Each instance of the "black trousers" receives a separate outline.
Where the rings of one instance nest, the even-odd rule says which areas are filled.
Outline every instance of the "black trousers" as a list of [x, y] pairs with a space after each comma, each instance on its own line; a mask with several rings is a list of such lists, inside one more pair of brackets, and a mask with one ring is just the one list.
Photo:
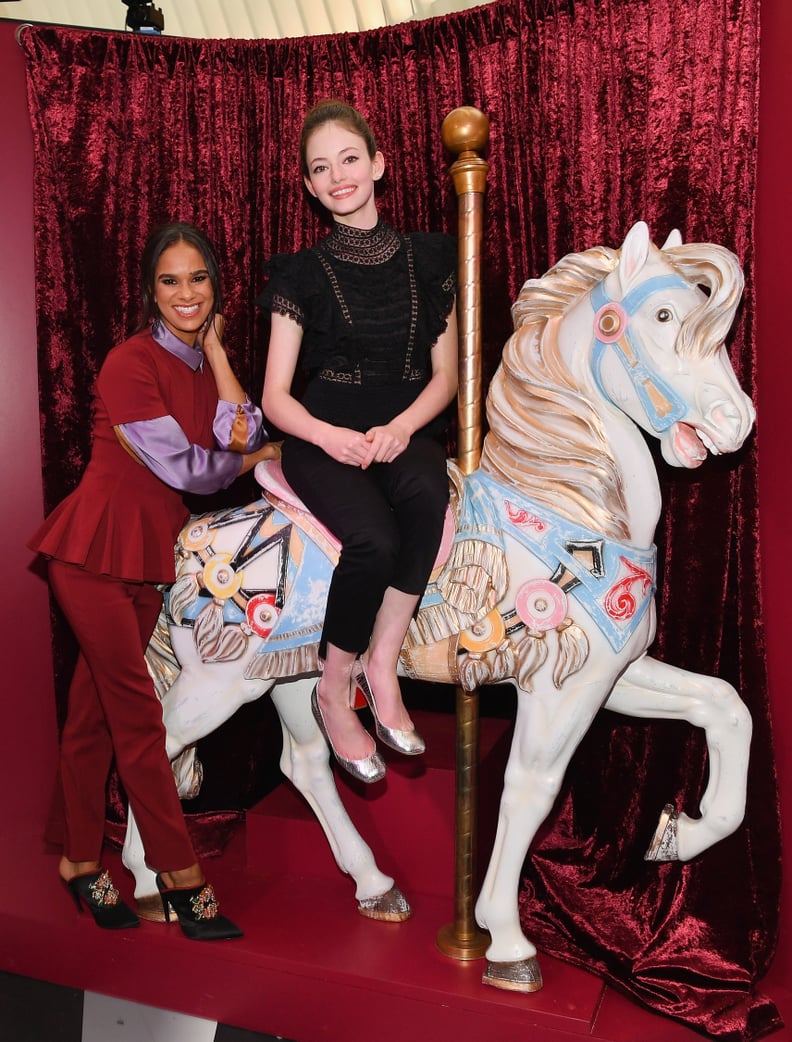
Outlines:
[[408, 594], [423, 594], [439, 548], [449, 493], [444, 446], [432, 438], [415, 435], [404, 452], [391, 463], [373, 463], [367, 470], [339, 463], [315, 445], [290, 437], [283, 444], [282, 467], [286, 479], [311, 512], [338, 538], [343, 547], [330, 585], [320, 651], [324, 658], [328, 642], [347, 652], [361, 653], [367, 648], [376, 616], [388, 586]]

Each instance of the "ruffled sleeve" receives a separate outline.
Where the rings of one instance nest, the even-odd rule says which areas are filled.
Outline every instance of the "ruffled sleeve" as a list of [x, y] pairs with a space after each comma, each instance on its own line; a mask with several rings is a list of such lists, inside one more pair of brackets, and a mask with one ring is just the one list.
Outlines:
[[411, 237], [415, 259], [415, 266], [421, 302], [417, 342], [426, 348], [427, 355], [445, 329], [456, 297], [458, 261], [456, 238], [442, 233], [414, 233]]
[[256, 300], [257, 305], [265, 310], [293, 318], [300, 326], [305, 326], [305, 311], [302, 303], [305, 293], [305, 250], [295, 254], [277, 254], [264, 263], [265, 288]]
[[350, 333], [335, 309], [333, 293], [328, 291], [327, 279], [313, 250], [305, 249], [293, 254], [277, 254], [264, 264], [264, 274], [267, 279], [266, 286], [256, 300], [257, 305], [270, 312], [290, 317], [303, 328], [303, 336], [300, 357], [300, 366], [309, 371], [327, 364], [328, 353], [336, 349]]

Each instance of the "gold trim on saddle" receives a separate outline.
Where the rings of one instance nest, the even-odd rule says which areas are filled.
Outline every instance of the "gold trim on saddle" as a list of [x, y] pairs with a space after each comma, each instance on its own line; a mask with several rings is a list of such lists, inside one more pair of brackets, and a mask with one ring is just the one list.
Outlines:
[[[455, 536], [442, 566], [432, 572], [428, 594], [433, 587], [436, 592], [434, 599], [427, 597], [410, 625], [405, 642], [405, 649], [410, 650], [421, 645], [428, 645], [470, 629], [491, 613], [500, 602], [508, 586], [508, 567], [504, 548], [485, 538], [477, 538], [478, 527], [462, 516], [465, 496], [465, 477], [452, 460], [447, 463], [450, 486], [450, 508]], [[460, 538], [459, 531], [465, 531], [466, 537]]]
[[338, 540], [320, 523], [316, 520], [289, 486], [284, 477], [278, 460], [265, 460], [256, 465], [254, 473], [264, 498], [290, 521], [325, 554], [334, 566], [338, 563], [340, 548]]

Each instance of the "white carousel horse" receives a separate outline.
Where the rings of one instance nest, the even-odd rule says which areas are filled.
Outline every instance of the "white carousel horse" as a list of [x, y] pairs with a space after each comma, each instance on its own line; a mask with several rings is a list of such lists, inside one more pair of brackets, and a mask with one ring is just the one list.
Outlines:
[[[518, 690], [515, 731], [504, 781], [495, 845], [476, 908], [476, 919], [491, 935], [484, 982], [512, 990], [533, 991], [542, 985], [534, 946], [521, 930], [517, 903], [521, 869], [535, 833], [552, 806], [571, 756], [601, 707], [636, 717], [682, 720], [704, 729], [710, 772], [696, 819], [666, 807], [646, 856], [650, 860], [688, 860], [738, 828], [744, 813], [751, 719], [733, 686], [719, 679], [688, 672], [646, 656], [655, 632], [655, 529], [661, 505], [656, 472], [641, 430], [661, 440], [663, 457], [674, 466], [698, 467], [708, 455], [738, 450], [753, 427], [754, 409], [737, 382], [723, 343], [739, 303], [743, 279], [736, 256], [718, 245], [683, 243], [675, 231], [660, 251], [650, 243], [646, 224], [637, 223], [618, 251], [602, 247], [566, 256], [542, 278], [526, 281], [512, 310], [515, 327], [487, 396], [487, 433], [479, 469], [465, 478], [449, 463], [455, 521], [402, 651], [402, 674], [473, 688], [510, 680]], [[354, 877], [361, 911], [376, 918], [406, 919], [410, 908], [346, 817], [328, 767], [328, 752], [308, 706], [326, 592], [337, 549], [332, 538], [278, 485], [255, 504], [194, 519], [180, 535], [178, 577], [167, 598], [169, 636], [179, 675], [162, 677], [164, 715], [171, 757], [183, 756], [180, 790], [186, 795], [193, 744], [269, 688], [283, 724], [282, 769], [314, 808], [341, 868]], [[132, 822], [124, 860], [137, 874], [137, 897], [156, 893]], [[161, 655], [153, 644], [149, 653], [151, 670], [169, 672], [167, 647]]]

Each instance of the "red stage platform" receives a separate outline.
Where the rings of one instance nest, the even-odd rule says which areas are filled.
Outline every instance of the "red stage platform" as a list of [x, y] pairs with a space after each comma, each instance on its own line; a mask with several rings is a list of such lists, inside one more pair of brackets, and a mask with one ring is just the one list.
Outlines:
[[[57, 854], [43, 852], [40, 836], [17, 831], [5, 843], [0, 869], [0, 969], [303, 1042], [405, 1042], [449, 1042], [462, 1038], [485, 1042], [560, 1042], [589, 1038], [609, 1042], [688, 1042], [702, 1036], [663, 1017], [645, 1011], [592, 976], [546, 956], [540, 956], [545, 987], [534, 995], [517, 995], [481, 985], [483, 960], [460, 962], [445, 957], [436, 947], [437, 930], [453, 919], [453, 719], [439, 714], [415, 715], [430, 747], [420, 763], [390, 756], [386, 782], [366, 789], [338, 778], [345, 805], [385, 871], [393, 874], [413, 905], [413, 919], [403, 924], [378, 923], [357, 914], [353, 883], [338, 871], [316, 820], [286, 782], [255, 807], [223, 856], [206, 864], [227, 914], [245, 927], [243, 940], [200, 945], [186, 940], [178, 927], [143, 922], [139, 929], [116, 934], [98, 930], [87, 914], [78, 916], [69, 894], [57, 884]], [[509, 738], [506, 721], [481, 720], [481, 807], [495, 807]], [[117, 854], [106, 859], [126, 897], [132, 890]], [[492, 824], [483, 813], [482, 847]]]

